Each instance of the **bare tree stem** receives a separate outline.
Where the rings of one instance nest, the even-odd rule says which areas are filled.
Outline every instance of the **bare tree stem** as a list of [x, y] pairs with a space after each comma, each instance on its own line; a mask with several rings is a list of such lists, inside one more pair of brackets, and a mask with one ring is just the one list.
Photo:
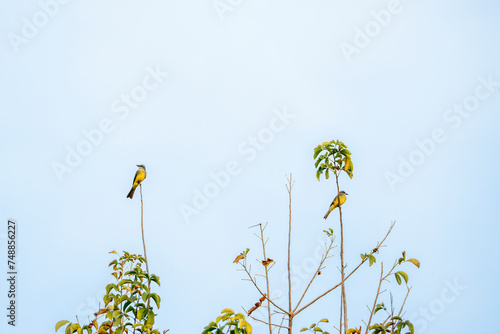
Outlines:
[[[348, 328], [347, 307], [345, 287], [345, 276], [344, 253], [343, 227], [342, 213], [340, 195], [340, 191], [337, 171], [335, 171], [337, 191], [338, 197], [340, 220], [341, 242], [340, 252], [341, 264], [341, 276], [342, 280], [341, 303], [343, 304], [344, 324], [344, 334]], [[342, 325], [340, 328], [342, 334]]]
[[[264, 262], [267, 259], [265, 249], [265, 244], [262, 225], [263, 224], [259, 224], [260, 231], [262, 244], [263, 254], [263, 258]], [[268, 297], [267, 301], [268, 305], [268, 317], [269, 333], [272, 334], [272, 324], [271, 326], [272, 321], [271, 316], [270, 300]], [[267, 296], [271, 295], [270, 294], [269, 278], [268, 271], [268, 267], [264, 266], [265, 270], [265, 274], [267, 291]]]
[[292, 198], [291, 194], [294, 182], [292, 180], [292, 175], [290, 172], [290, 178], [287, 177], [288, 181], [287, 189], [289, 196], [289, 220], [288, 243], [288, 259], [287, 263], [288, 275], [288, 294], [289, 308], [288, 306], [289, 314], [289, 318], [288, 333], [291, 334], [292, 332], [293, 319], [292, 302], [291, 274], [291, 237], [292, 215]]
[[[143, 219], [143, 199], [142, 188], [142, 184], [139, 184], [140, 188], [141, 200], [141, 225], [142, 237], [144, 252], [144, 256], [146, 264], [146, 269], [148, 276], [148, 293], [150, 293], [150, 282], [151, 282], [149, 270], [147, 255], [146, 250], [146, 246], [144, 234]], [[150, 298], [148, 297], [147, 303], [147, 307], [149, 308], [150, 302]]]

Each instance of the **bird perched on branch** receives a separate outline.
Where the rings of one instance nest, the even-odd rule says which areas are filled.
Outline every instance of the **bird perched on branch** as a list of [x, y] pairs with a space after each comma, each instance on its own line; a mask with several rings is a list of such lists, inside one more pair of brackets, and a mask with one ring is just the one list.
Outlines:
[[144, 165], [142, 164], [136, 166], [139, 167], [139, 168], [136, 173], [134, 179], [132, 187], [130, 191], [126, 197], [132, 199], [134, 194], [135, 190], [140, 183], [146, 178], [146, 170]]
[[[327, 213], [325, 214], [324, 219], [326, 219], [333, 210], [343, 204], [346, 200], [346, 195], [349, 195], [344, 191], [340, 191], [340, 192], [339, 195], [337, 195], [332, 202], [329, 209]], [[339, 202], [339, 196], [340, 194], [340, 205]]]

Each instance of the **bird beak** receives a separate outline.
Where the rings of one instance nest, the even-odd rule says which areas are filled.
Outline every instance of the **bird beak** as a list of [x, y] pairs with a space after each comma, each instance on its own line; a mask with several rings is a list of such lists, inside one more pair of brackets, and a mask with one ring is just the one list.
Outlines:
[[140, 167], [140, 165], [135, 165], [138, 167]]
[[347, 193], [344, 194], [349, 195]]

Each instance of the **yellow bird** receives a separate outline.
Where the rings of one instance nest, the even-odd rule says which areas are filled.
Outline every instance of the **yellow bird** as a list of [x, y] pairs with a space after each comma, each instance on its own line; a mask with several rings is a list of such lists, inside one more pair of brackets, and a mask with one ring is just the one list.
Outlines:
[[146, 171], [145, 166], [141, 164], [142, 165], [137, 165], [139, 168], [136, 173], [134, 179], [132, 187], [130, 191], [126, 197], [132, 199], [134, 194], [135, 190], [140, 183], [146, 178]]
[[[332, 202], [329, 209], [327, 213], [325, 214], [324, 219], [328, 219], [327, 218], [332, 211], [336, 208], [344, 204], [346, 200], [346, 195], [349, 195], [343, 191], [339, 191], [341, 192], [337, 195]], [[340, 194], [340, 205], [339, 204], [339, 196]]]

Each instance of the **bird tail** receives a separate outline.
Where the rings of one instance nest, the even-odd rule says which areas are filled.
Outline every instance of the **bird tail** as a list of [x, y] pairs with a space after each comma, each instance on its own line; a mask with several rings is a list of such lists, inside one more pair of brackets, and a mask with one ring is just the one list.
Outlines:
[[327, 210], [329, 211], [325, 214], [324, 219], [326, 220], [331, 212], [333, 210]]
[[132, 187], [132, 188], [129, 193], [128, 192], [127, 198], [133, 199], [133, 197], [136, 187]]

